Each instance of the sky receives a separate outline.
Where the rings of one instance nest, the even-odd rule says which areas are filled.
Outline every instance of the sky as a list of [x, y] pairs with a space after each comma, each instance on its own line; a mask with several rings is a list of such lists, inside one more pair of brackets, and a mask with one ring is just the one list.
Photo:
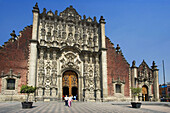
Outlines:
[[138, 67], [144, 59], [149, 66], [151, 66], [153, 61], [155, 61], [158, 67], [159, 71], [159, 83], [163, 85], [163, 69], [162, 60], [164, 60], [166, 82], [170, 82], [170, 0], [0, 0], [0, 45], [2, 45], [10, 38], [11, 38], [10, 34], [14, 29], [17, 35], [19, 35], [19, 31], [21, 31], [28, 25], [32, 25], [32, 21], [33, 17], [32, 13], [32, 9], [37, 1], [41, 13], [43, 10], [43, 8], [46, 8], [48, 12], [51, 9], [54, 13], [56, 9], [59, 12], [61, 12], [71, 5], [72, 5], [81, 16], [85, 15], [92, 18], [96, 15], [98, 22], [101, 16], [105, 17], [106, 22], [106, 36], [110, 38], [111, 42], [115, 45], [119, 44], [124, 55], [129, 64], [132, 65], [132, 61], [135, 60]]

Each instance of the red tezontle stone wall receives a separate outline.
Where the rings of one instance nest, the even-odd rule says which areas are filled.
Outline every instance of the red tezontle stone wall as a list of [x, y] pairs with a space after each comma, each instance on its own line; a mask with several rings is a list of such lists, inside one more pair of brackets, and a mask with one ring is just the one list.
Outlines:
[[[19, 81], [18, 80], [18, 90], [20, 90], [19, 88], [20, 88], [22, 84], [26, 84], [27, 82], [28, 64], [29, 46], [29, 41], [32, 37], [32, 27], [27, 27], [21, 32], [21, 36], [14, 42], [8, 42], [5, 46], [4, 48], [0, 49], [0, 74], [3, 70], [4, 74], [10, 73], [9, 72], [11, 68], [13, 70], [13, 74], [18, 75], [19, 72], [21, 76], [21, 77]], [[0, 91], [1, 93], [1, 88], [2, 86], [1, 81], [1, 77], [0, 80]]]
[[113, 87], [112, 78], [114, 78], [114, 80], [117, 80], [118, 76], [120, 76], [120, 80], [125, 80], [124, 95], [126, 96], [130, 96], [129, 93], [130, 92], [129, 85], [129, 65], [126, 60], [125, 60], [123, 55], [121, 55], [121, 51], [119, 54], [117, 53], [115, 48], [114, 48], [112, 43], [109, 41], [111, 40], [106, 37], [106, 41], [107, 55], [107, 69], [108, 85], [108, 94], [109, 96], [113, 96], [115, 88], [114, 90]]

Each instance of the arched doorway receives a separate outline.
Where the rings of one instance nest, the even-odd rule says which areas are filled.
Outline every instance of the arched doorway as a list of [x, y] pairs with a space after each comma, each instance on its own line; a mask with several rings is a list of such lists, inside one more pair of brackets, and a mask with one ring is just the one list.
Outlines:
[[149, 101], [148, 94], [148, 88], [145, 84], [143, 87], [142, 85], [142, 101]]
[[73, 71], [66, 71], [65, 73], [64, 71], [62, 82], [63, 93], [63, 97], [67, 95], [67, 96], [72, 95], [74, 98], [76, 95], [76, 100], [78, 100], [78, 78], [77, 74]]

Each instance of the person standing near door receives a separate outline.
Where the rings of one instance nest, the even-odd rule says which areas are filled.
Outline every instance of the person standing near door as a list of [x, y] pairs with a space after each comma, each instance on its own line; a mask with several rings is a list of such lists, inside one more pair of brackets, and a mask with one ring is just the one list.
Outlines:
[[64, 99], [65, 99], [65, 106], [68, 106], [68, 98], [70, 97], [67, 97], [67, 94]]
[[68, 107], [71, 107], [72, 98], [71, 94], [68, 99]]

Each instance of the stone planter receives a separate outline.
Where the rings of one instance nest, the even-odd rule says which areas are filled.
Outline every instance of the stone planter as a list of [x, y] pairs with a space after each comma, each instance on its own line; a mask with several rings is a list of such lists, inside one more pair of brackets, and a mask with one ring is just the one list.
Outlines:
[[32, 108], [32, 106], [33, 102], [20, 102], [22, 103], [22, 107], [23, 109]]
[[140, 108], [142, 103], [140, 102], [131, 102], [132, 108]]

